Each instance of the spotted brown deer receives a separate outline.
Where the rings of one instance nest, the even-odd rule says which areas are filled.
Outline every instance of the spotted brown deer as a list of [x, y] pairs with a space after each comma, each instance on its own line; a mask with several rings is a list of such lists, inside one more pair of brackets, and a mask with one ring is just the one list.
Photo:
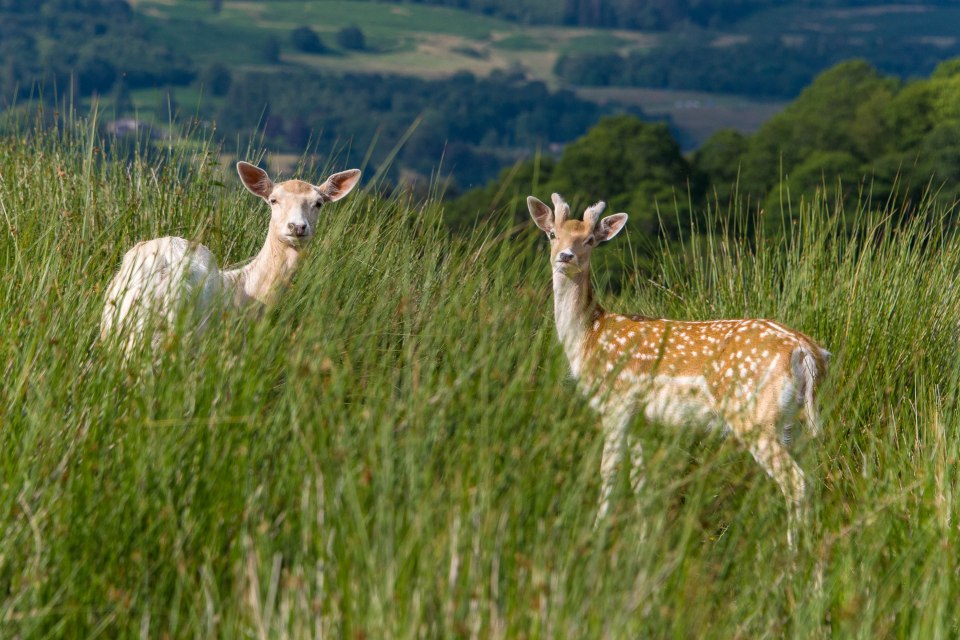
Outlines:
[[788, 545], [795, 546], [807, 490], [803, 472], [787, 450], [792, 426], [803, 422], [815, 436], [819, 431], [819, 419], [815, 401], [816, 390], [826, 374], [829, 353], [810, 338], [771, 320], [757, 319], [683, 321], [608, 313], [595, 300], [590, 279], [590, 254], [596, 246], [617, 236], [629, 218], [623, 212], [600, 219], [606, 204], [600, 202], [586, 209], [582, 220], [571, 219], [569, 207], [558, 194], [553, 194], [553, 210], [532, 195], [526, 200], [535, 224], [549, 237], [553, 280], [555, 320], [559, 337], [574, 375], [593, 408], [600, 413], [605, 437], [601, 463], [601, 486], [597, 523], [607, 514], [616, 471], [626, 447], [631, 452], [630, 479], [635, 492], [641, 487], [642, 446], [626, 432], [631, 418], [639, 411], [651, 422], [673, 426], [703, 425], [726, 428], [745, 444], [756, 461], [775, 481], [786, 499], [788, 512]]
[[[125, 355], [146, 338], [151, 322], [159, 319], [172, 326], [185, 304], [191, 305], [191, 329], [202, 331], [212, 309], [221, 303], [242, 308], [260, 308], [272, 301], [283, 283], [288, 281], [300, 262], [303, 252], [315, 234], [321, 206], [344, 198], [359, 181], [361, 172], [355, 169], [333, 174], [318, 186], [297, 179], [274, 184], [264, 171], [246, 162], [238, 162], [237, 170], [244, 186], [267, 203], [271, 210], [269, 228], [262, 250], [247, 264], [237, 269], [221, 271], [212, 253], [205, 246], [177, 237], [165, 237], [139, 242], [125, 254], [120, 269], [109, 284], [101, 324], [101, 340], [121, 335]], [[156, 345], [161, 334], [154, 332], [149, 336]]]

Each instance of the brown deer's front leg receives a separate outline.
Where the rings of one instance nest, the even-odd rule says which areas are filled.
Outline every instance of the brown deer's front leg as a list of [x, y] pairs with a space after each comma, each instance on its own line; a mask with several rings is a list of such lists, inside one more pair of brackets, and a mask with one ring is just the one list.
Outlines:
[[642, 448], [640, 442], [626, 436], [626, 430], [630, 422], [631, 412], [626, 410], [616, 410], [607, 412], [602, 415], [602, 420], [604, 435], [604, 443], [601, 462], [601, 488], [595, 526], [605, 517], [609, 509], [609, 502], [615, 481], [618, 467], [623, 456], [623, 449], [628, 440], [631, 444], [630, 456], [631, 460], [630, 476], [631, 486], [635, 492], [639, 491], [642, 484], [641, 468], [642, 462]]

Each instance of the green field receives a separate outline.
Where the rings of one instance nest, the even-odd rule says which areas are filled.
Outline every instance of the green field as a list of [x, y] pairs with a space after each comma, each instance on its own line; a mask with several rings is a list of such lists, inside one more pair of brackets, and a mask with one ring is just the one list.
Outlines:
[[[718, 51], [732, 44], [779, 38], [806, 43], [797, 51], [812, 47], [835, 34], [862, 34], [863, 39], [891, 38], [906, 31], [919, 34], [917, 42], [934, 40], [943, 51], [956, 41], [951, 29], [960, 15], [958, 8], [898, 5], [840, 10], [781, 7], [759, 12], [724, 29], [687, 29], [661, 33], [543, 25], [527, 25], [466, 11], [414, 3], [361, 2], [342, 0], [247, 2], [225, 0], [221, 13], [211, 12], [209, 3], [178, 0], [136, 0], [133, 4], [160, 39], [195, 60], [201, 68], [214, 62], [226, 64], [236, 71], [272, 69], [279, 73], [305, 68], [329, 72], [408, 75], [439, 80], [461, 71], [483, 76], [497, 70], [523, 73], [529, 79], [543, 81], [555, 89], [563, 84], [554, 72], [557, 59], [564, 54], [626, 53], [673, 46], [681, 42], [709, 44]], [[697, 147], [717, 131], [727, 127], [751, 133], [782, 108], [784, 102], [698, 92], [628, 87], [581, 88], [578, 94], [597, 102], [639, 107], [652, 116], [668, 116], [687, 150]], [[294, 50], [290, 38], [291, 29], [306, 25], [317, 31], [332, 52], [312, 55]], [[364, 51], [346, 51], [335, 46], [337, 30], [350, 25], [361, 27], [368, 45]], [[134, 98], [142, 116], [150, 117], [159, 101], [158, 92], [142, 91]], [[280, 59], [276, 64], [264, 61], [264, 43], [272, 36], [280, 44]], [[202, 103], [216, 106], [223, 100], [207, 93]], [[179, 100], [185, 113], [199, 102], [192, 100]], [[854, 55], [865, 55], [859, 48]]]
[[[0, 388], [0, 619], [5, 637], [508, 638], [765, 637], [952, 637], [960, 631], [957, 491], [960, 426], [956, 348], [960, 243], [944, 212], [923, 206], [912, 223], [899, 220], [896, 204], [863, 204], [851, 231], [841, 229], [834, 202], [793, 202], [785, 238], [746, 242], [740, 229], [754, 214], [722, 211], [726, 231], [689, 238], [685, 255], [664, 251], [651, 279], [637, 273], [619, 298], [606, 293], [604, 272], [594, 274], [604, 302], [611, 309], [694, 319], [754, 316], [774, 318], [813, 335], [833, 351], [832, 371], [822, 394], [825, 429], [819, 441], [802, 434], [794, 451], [812, 487], [811, 513], [795, 556], [785, 545], [786, 513], [779, 493], [736, 442], [693, 430], [666, 430], [638, 419], [631, 427], [647, 448], [645, 489], [637, 499], [622, 485], [606, 524], [594, 529], [601, 438], [596, 417], [577, 394], [555, 335], [545, 242], [532, 227], [512, 228], [509, 216], [480, 222], [467, 237], [454, 237], [442, 226], [440, 205], [358, 192], [330, 209], [305, 265], [280, 303], [257, 323], [226, 316], [195, 344], [174, 335], [156, 359], [143, 353], [127, 364], [96, 340], [104, 290], [124, 251], [139, 239], [174, 233], [203, 241], [227, 264], [254, 254], [265, 234], [265, 209], [200, 140], [166, 157], [115, 157], [84, 123], [58, 122], [59, 131], [30, 136], [22, 125], [0, 140], [0, 360], [4, 381]], [[651, 242], [628, 228], [602, 251], [632, 267], [631, 246]], [[317, 182], [323, 172], [307, 167], [299, 175]]]
[[[397, 4], [340, 0], [301, 1], [283, 0], [268, 3], [226, 2], [220, 14], [211, 13], [206, 3], [140, 0], [132, 3], [139, 12], [150, 19], [161, 39], [202, 63], [216, 61], [235, 66], [262, 65], [262, 44], [270, 35], [278, 38], [285, 61], [345, 72], [379, 72], [432, 77], [468, 70], [484, 74], [496, 69], [520, 67], [536, 78], [553, 82], [552, 64], [556, 56], [565, 51], [598, 50], [612, 51], [654, 43], [656, 38], [647, 34], [608, 31], [584, 28], [532, 27], [459, 10], [413, 4]], [[289, 33], [298, 26], [308, 26], [317, 31], [334, 54], [299, 54], [291, 46]], [[345, 26], [359, 26], [366, 36], [367, 50], [361, 52], [336, 50], [335, 33]], [[485, 62], [478, 65], [476, 56], [461, 54], [462, 49], [473, 49], [482, 54]]]

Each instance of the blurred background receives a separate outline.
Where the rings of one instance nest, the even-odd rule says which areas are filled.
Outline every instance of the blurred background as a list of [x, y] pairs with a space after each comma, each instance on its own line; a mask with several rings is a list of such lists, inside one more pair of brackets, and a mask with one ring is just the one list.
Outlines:
[[629, 212], [652, 232], [672, 233], [657, 209], [695, 217], [712, 203], [725, 210], [734, 198], [754, 209], [771, 209], [819, 188], [831, 197], [859, 196], [916, 203], [926, 195], [949, 205], [956, 199], [960, 173], [960, 6], [946, 0], [890, 4], [855, 0], [737, 0], [424, 0], [419, 2], [166, 0], [0, 0], [0, 104], [4, 110], [35, 110], [37, 103], [85, 112], [96, 103], [105, 136], [163, 146], [200, 128], [220, 143], [227, 163], [251, 148], [268, 150], [263, 165], [287, 173], [306, 157], [322, 164], [363, 165], [366, 175], [419, 192], [440, 184], [447, 219], [456, 228], [503, 207], [525, 216], [522, 198], [532, 190], [564, 192], [577, 205], [600, 197]]

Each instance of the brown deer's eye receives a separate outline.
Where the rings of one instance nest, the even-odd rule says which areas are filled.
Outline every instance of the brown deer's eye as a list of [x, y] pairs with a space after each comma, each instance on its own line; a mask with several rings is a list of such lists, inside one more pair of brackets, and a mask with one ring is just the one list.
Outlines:
[[319, 209], [323, 205], [323, 201], [321, 200], [317, 200], [314, 204], [315, 207]]
[[554, 240], [556, 239], [556, 235], [554, 231], [551, 230], [548, 234], [548, 236], [550, 240]]
[[594, 244], [594, 240], [595, 240], [594, 236], [590, 236], [585, 242], [585, 243], [587, 246], [591, 246]]

